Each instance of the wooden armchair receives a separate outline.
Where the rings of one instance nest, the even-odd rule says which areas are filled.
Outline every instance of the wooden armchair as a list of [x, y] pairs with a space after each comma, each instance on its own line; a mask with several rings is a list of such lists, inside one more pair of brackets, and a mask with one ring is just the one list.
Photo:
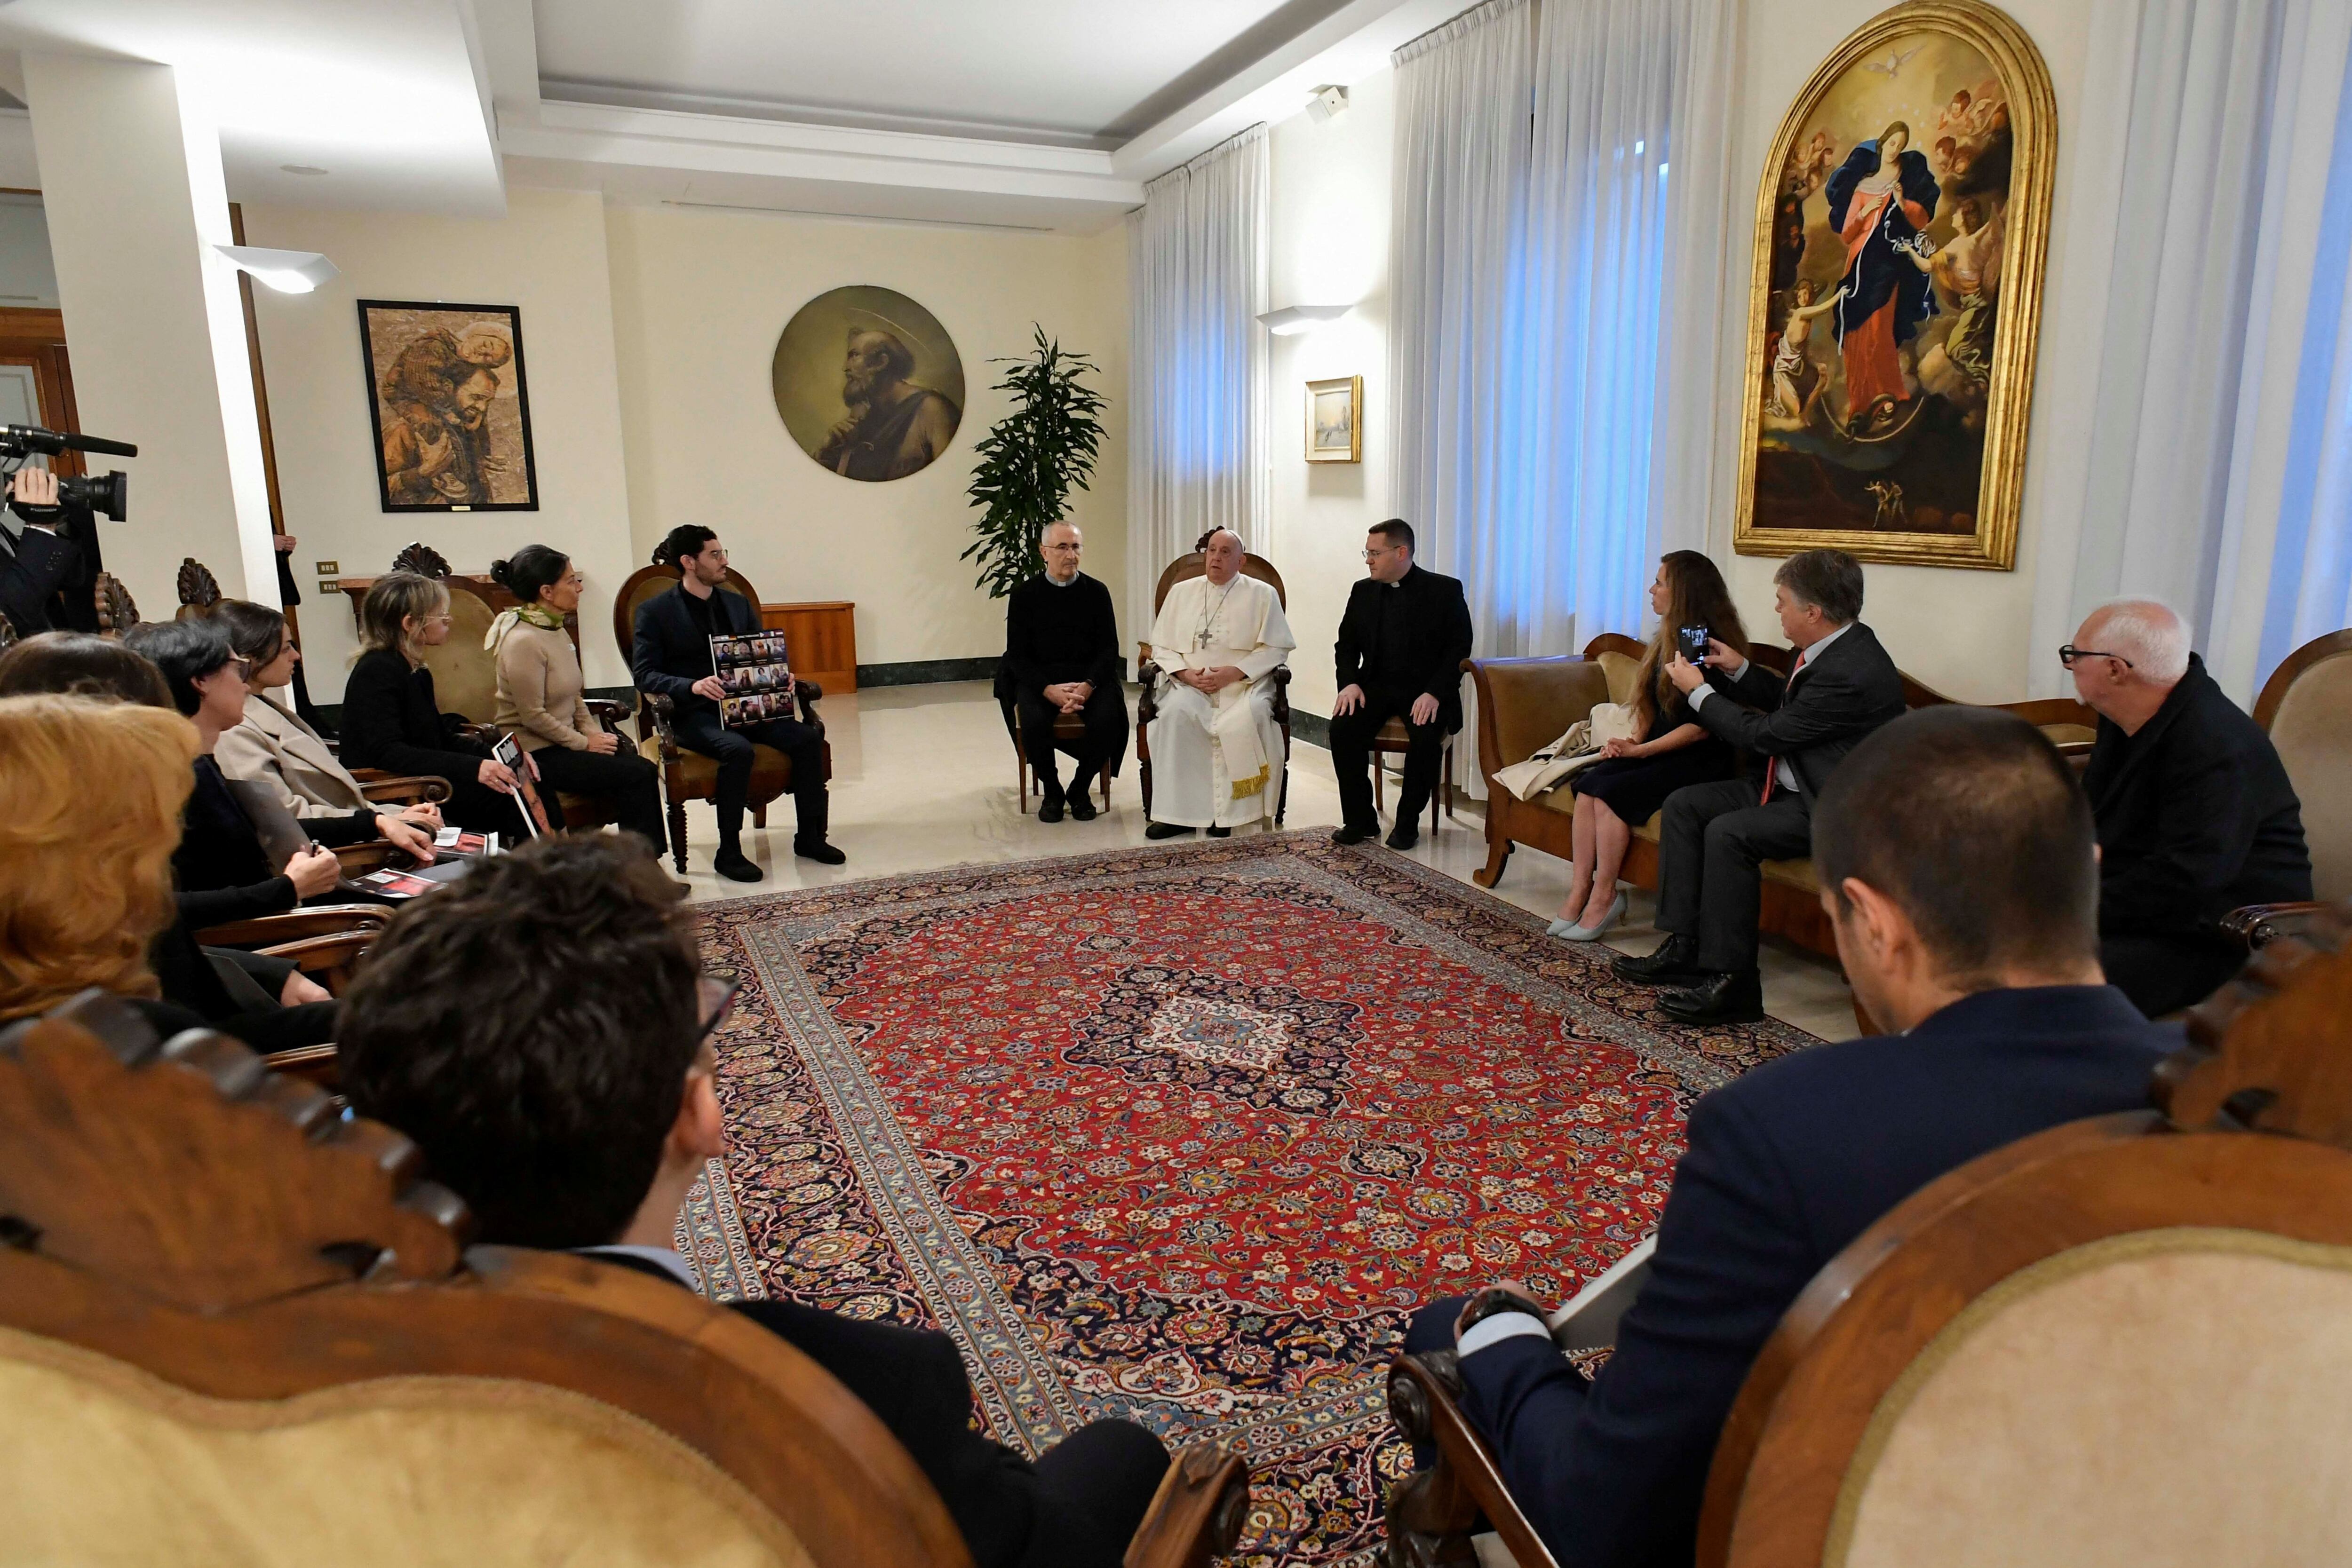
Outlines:
[[[1137, 677], [1140, 689], [1136, 718], [1135, 740], [1140, 789], [1146, 816], [1150, 817], [1153, 792], [1149, 729], [1157, 714], [1156, 688], [1164, 673], [1153, 659], [1150, 643], [1139, 643]], [[1284, 749], [1281, 779], [1275, 820], [1278, 827], [1286, 818], [1292, 732], [1287, 688], [1293, 674], [1286, 664], [1269, 673], [1275, 692], [1273, 716], [1282, 730]], [[1175, 584], [1207, 574], [1202, 553], [1197, 549], [1168, 564], [1155, 585], [1153, 606], [1155, 615]], [[1271, 586], [1286, 612], [1286, 591], [1279, 572], [1265, 558], [1245, 552], [1241, 572]]]
[[[1033, 778], [1011, 673], [1001, 664], [993, 691], [1016, 756], [1017, 779], [1022, 811], [1026, 814], [1033, 800], [1042, 797], [1042, 783]], [[1057, 742], [1077, 743], [1084, 740], [1087, 730], [1081, 715], [1056, 714], [1053, 727]], [[1106, 810], [1111, 803], [1113, 778], [1107, 769], [1097, 779]]]
[[2352, 896], [2352, 792], [2345, 782], [2352, 778], [2352, 630], [2341, 630], [2317, 638], [2295, 651], [2274, 671], [2257, 699], [2252, 717], [2268, 734], [2295, 789], [2313, 866], [2315, 902], [2247, 906], [2232, 912], [2223, 925], [2252, 950], [2300, 927], [2331, 901]]
[[[680, 746], [672, 728], [673, 703], [666, 695], [638, 692], [637, 750], [661, 768], [674, 866], [684, 873], [688, 843], [685, 805], [688, 800], [715, 800], [718, 766], [713, 759]], [[614, 597], [614, 636], [624, 661], [634, 664], [634, 628], [636, 611], [646, 601], [675, 585], [681, 576], [674, 566], [656, 564], [636, 570]], [[768, 805], [792, 790], [793, 783], [791, 759], [770, 747], [757, 745], [748, 798], [754, 825], [765, 829]], [[804, 679], [796, 681], [795, 694], [803, 722], [822, 734], [824, 727], [814, 707], [824, 695], [817, 684]], [[758, 608], [762, 602], [747, 579], [730, 568], [726, 586]], [[828, 741], [824, 746], [825, 776], [832, 777], [832, 751]]]
[[[372, 1568], [430, 1562], [593, 1562], [614, 1568], [721, 1562], [756, 1568], [970, 1568], [963, 1540], [915, 1463], [865, 1406], [782, 1338], [673, 1285], [576, 1255], [464, 1246], [467, 1214], [453, 1195], [423, 1180], [417, 1150], [387, 1126], [341, 1115], [323, 1092], [278, 1074], [226, 1037], [194, 1030], [163, 1042], [121, 1002], [92, 991], [0, 1037], [0, 1472], [15, 1557], [29, 1562], [244, 1562], [262, 1541], [271, 1560]], [[1232, 1453], [1202, 1447], [1180, 1455], [1126, 1561], [1134, 1568], [1192, 1568], [1230, 1547], [1246, 1508], [1246, 1469]]]
[[[1818, 1568], [1822, 1564], [2130, 1563], [2147, 1568], [2230, 1563], [2336, 1563], [2352, 1556], [2352, 904], [2315, 920], [2312, 944], [2283, 938], [2189, 1020], [2189, 1045], [2158, 1069], [2152, 1110], [2091, 1118], [2032, 1136], [1944, 1176], [1888, 1213], [1824, 1268], [1790, 1309], [1751, 1370], [1715, 1451], [1698, 1535], [1698, 1568]], [[1407, 1435], [1437, 1446], [1438, 1469], [1401, 1485], [1390, 1506], [1391, 1568], [1471, 1563], [1466, 1531], [1480, 1511], [1523, 1568], [1552, 1563], [1508, 1492], [1487, 1447], [1462, 1416], [1450, 1357], [1398, 1358], [1391, 1404]]]
[[186, 557], [177, 573], [175, 587], [179, 603], [173, 619], [185, 620], [209, 616], [223, 596], [216, 576], [207, 568], [192, 557]]

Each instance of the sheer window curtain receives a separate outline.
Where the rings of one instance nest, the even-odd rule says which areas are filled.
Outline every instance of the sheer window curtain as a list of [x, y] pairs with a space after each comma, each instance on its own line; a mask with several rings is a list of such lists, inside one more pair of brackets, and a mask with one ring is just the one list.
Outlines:
[[[2314, 393], [2303, 368], [2328, 384], [2335, 348], [2306, 350], [2305, 323], [2326, 316], [2322, 234], [2341, 156], [2336, 149], [2351, 16], [2338, 0], [2097, 0], [2092, 24], [2094, 68], [2075, 125], [2074, 187], [2101, 196], [2075, 210], [2063, 298], [2045, 316], [2040, 400], [2088, 409], [2088, 440], [2037, 446], [2027, 480], [2039, 524], [2032, 682], [2036, 695], [2068, 689], [2052, 652], [2097, 601], [2125, 593], [2158, 596], [2185, 612], [2218, 680], [2245, 706], [2301, 613], [2277, 606], [2277, 571], [2305, 572], [2294, 551], [2328, 548], [2322, 486], [2326, 393]], [[2305, 499], [2297, 519], [2290, 449], [2299, 429]]]
[[1269, 308], [1268, 221], [1269, 150], [1264, 125], [1245, 131], [1147, 185], [1145, 205], [1130, 217], [1135, 263], [1132, 310], [1127, 625], [1148, 628], [1152, 619], [1151, 595], [1161, 570], [1211, 527], [1232, 528], [1256, 549], [1268, 502], [1262, 438], [1266, 410], [1267, 337], [1255, 319]]
[[1464, 580], [1483, 657], [1572, 653], [1600, 631], [1643, 632], [1652, 563], [1665, 548], [1703, 548], [1720, 440], [1720, 277], [1725, 267], [1736, 12], [1727, 0], [1494, 0], [1398, 51], [1391, 380], [1394, 406], [1393, 492], [1432, 564]]

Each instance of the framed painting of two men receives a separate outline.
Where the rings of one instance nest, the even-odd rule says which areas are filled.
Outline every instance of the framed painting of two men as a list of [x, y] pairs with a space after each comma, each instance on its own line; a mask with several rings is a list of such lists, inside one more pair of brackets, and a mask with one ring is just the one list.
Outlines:
[[2051, 202], [2056, 117], [2047, 71], [2031, 39], [2002, 12], [1970, 0], [1912, 0], [1865, 23], [1823, 62], [1790, 108], [1770, 152], [1759, 198], [1745, 391], [1745, 430], [1735, 545], [1739, 553], [1776, 555], [1830, 546], [1868, 559], [2001, 570], [2013, 568]]

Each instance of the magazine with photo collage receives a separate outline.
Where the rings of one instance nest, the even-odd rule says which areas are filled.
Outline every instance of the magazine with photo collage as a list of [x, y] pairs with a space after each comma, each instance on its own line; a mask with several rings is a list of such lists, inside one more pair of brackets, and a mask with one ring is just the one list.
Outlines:
[[785, 638], [780, 633], [765, 632], [711, 637], [714, 671], [728, 695], [720, 703], [722, 723], [728, 727], [740, 727], [793, 716], [794, 682], [787, 664]]
[[417, 896], [465, 875], [479, 859], [500, 852], [499, 834], [464, 831], [454, 828], [443, 828], [435, 835], [436, 862], [428, 866], [407, 865], [397, 869], [387, 867], [357, 878], [354, 885], [378, 896], [402, 900]]

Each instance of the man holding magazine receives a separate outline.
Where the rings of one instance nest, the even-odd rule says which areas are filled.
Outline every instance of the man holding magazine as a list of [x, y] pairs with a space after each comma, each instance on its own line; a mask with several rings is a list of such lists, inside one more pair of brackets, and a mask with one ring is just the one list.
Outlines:
[[[719, 841], [713, 867], [719, 874], [740, 882], [761, 881], [765, 873], [740, 849], [740, 830], [757, 744], [783, 753], [792, 762], [796, 819], [794, 854], [828, 865], [844, 863], [846, 856], [825, 841], [828, 802], [821, 732], [789, 716], [729, 724], [720, 705], [742, 700], [722, 680], [710, 639], [757, 635], [773, 639], [782, 653], [782, 635], [763, 630], [757, 606], [724, 588], [729, 555], [709, 528], [688, 524], [671, 529], [656, 554], [656, 562], [676, 565], [682, 575], [677, 588], [659, 593], [637, 609], [634, 624], [633, 674], [639, 690], [669, 697], [675, 706], [671, 726], [679, 744], [714, 759], [719, 766], [715, 798]], [[778, 709], [789, 715], [793, 688], [788, 685], [771, 694]]]

